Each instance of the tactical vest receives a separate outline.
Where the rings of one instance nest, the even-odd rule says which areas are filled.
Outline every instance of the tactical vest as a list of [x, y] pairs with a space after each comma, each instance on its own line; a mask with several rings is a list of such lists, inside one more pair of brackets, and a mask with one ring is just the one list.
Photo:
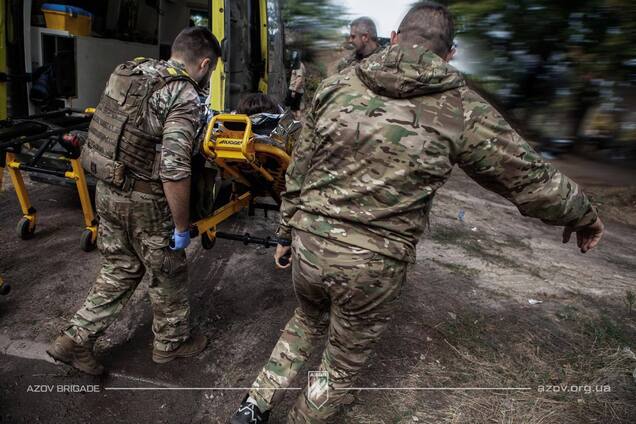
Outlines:
[[[172, 81], [182, 80], [190, 82], [198, 91], [198, 85], [183, 70], [169, 66], [169, 64], [151, 59], [138, 58], [118, 66], [112, 74], [92, 119], [89, 128], [87, 141], [82, 151], [81, 162], [84, 168], [99, 179], [120, 188], [133, 177], [130, 172], [144, 180], [159, 181], [159, 175], [162, 135], [149, 133], [144, 124], [149, 110], [149, 100], [154, 93]], [[142, 72], [138, 65], [149, 61], [155, 62], [155, 73], [151, 74]]]

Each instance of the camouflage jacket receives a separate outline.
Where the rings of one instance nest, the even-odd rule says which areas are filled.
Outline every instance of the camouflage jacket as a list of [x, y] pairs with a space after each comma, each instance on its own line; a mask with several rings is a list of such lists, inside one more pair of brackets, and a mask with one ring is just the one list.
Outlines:
[[336, 67], [338, 73], [345, 69], [351, 66], [356, 65], [361, 62], [364, 58], [369, 57], [379, 52], [383, 47], [378, 45], [376, 49], [367, 56], [363, 57], [358, 54], [358, 53], [354, 51], [350, 55], [346, 56], [339, 61]]
[[[191, 162], [195, 146], [195, 141], [200, 125], [200, 115], [203, 109], [199, 99], [198, 88], [190, 82], [183, 80], [171, 82], [154, 92], [149, 100], [144, 129], [148, 133], [162, 137], [161, 158], [159, 174], [162, 181], [177, 181], [189, 177], [191, 173]], [[140, 64], [139, 68], [145, 73], [151, 74], [156, 72], [158, 66], [176, 68], [181, 71], [185, 71], [184, 65], [175, 61], [161, 61], [151, 60]]]
[[546, 162], [517, 134], [494, 108], [466, 85], [461, 74], [433, 53], [420, 47], [408, 48], [393, 46], [350, 68], [323, 81], [318, 88], [298, 143], [294, 146], [292, 162], [288, 169], [286, 191], [283, 195], [279, 235], [285, 237], [294, 228], [363, 248], [404, 261], [415, 262], [415, 246], [423, 231], [434, 194], [448, 180], [455, 163], [480, 184], [512, 201], [523, 215], [539, 218], [548, 224], [582, 226], [592, 223], [598, 216], [589, 201], [576, 184]]

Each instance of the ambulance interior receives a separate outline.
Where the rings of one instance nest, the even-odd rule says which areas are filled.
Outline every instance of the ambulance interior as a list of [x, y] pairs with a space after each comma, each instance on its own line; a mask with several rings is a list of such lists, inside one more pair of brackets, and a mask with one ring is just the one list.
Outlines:
[[[8, 117], [23, 117], [45, 111], [67, 108], [82, 110], [96, 105], [109, 75], [117, 64], [138, 56], [168, 59], [173, 38], [185, 27], [198, 25], [210, 27], [224, 47], [224, 56], [211, 86], [214, 109], [220, 112], [230, 110], [236, 105], [241, 93], [260, 91], [276, 95], [282, 100], [285, 87], [285, 75], [283, 63], [283, 35], [278, 2], [261, 0], [47, 0], [7, 1], [7, 63], [10, 76], [8, 87]], [[90, 15], [90, 32], [55, 28], [45, 14], [52, 6], [70, 9], [72, 14]], [[44, 92], [33, 92], [33, 85], [39, 83], [39, 89], [45, 88]]]
[[[82, 250], [89, 251], [95, 248], [98, 221], [93, 209], [89, 188], [95, 185], [94, 177], [85, 174], [79, 160], [83, 139], [78, 133], [85, 134], [92, 116], [92, 110], [98, 103], [109, 75], [118, 64], [137, 57], [169, 58], [172, 40], [184, 28], [195, 25], [208, 26], [221, 43], [222, 56], [207, 88], [207, 103], [212, 113], [219, 113], [209, 125], [202, 145], [206, 163], [198, 172], [206, 186], [201, 194], [192, 198], [213, 199], [193, 227], [194, 235], [201, 234], [203, 246], [210, 249], [216, 237], [239, 237], [215, 232], [218, 224], [244, 208], [255, 209], [257, 196], [271, 196], [277, 204], [284, 184], [284, 173], [290, 159], [286, 148], [298, 135], [300, 124], [288, 118], [279, 121], [276, 147], [260, 141], [251, 133], [251, 123], [246, 115], [228, 115], [223, 113], [234, 110], [242, 95], [261, 91], [282, 100], [286, 89], [283, 47], [284, 36], [278, 1], [258, 0], [110, 0], [101, 1], [64, 0], [48, 3], [43, 0], [0, 0], [0, 21], [5, 21], [6, 39], [0, 41], [0, 58], [7, 58], [0, 72], [6, 76], [0, 87], [0, 168], [7, 168], [23, 214], [16, 227], [19, 238], [28, 239], [34, 236], [38, 215], [29, 198], [21, 172], [27, 172], [33, 181], [75, 186], [80, 196], [85, 227], [79, 244]], [[223, 170], [223, 188], [204, 172], [212, 161]], [[225, 132], [221, 123], [238, 119], [243, 123], [241, 132]], [[240, 235], [240, 241], [273, 245], [275, 240], [254, 238]]]

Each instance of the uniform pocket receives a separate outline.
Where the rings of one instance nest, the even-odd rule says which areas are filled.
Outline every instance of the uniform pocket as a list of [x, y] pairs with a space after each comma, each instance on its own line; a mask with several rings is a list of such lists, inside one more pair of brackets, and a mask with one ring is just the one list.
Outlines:
[[93, 150], [90, 146], [86, 146], [82, 151], [79, 158], [82, 166], [85, 170], [98, 179], [119, 188], [123, 186], [125, 178], [126, 169], [123, 163], [108, 158], [104, 156], [96, 150]]
[[163, 258], [161, 262], [160, 271], [168, 275], [172, 276], [180, 272], [185, 271], [186, 267], [186, 258], [184, 250], [178, 251], [174, 251], [169, 248], [162, 249], [163, 253]]
[[186, 255], [184, 250], [178, 251], [173, 251], [168, 247], [169, 237], [162, 235], [151, 235], [143, 234], [141, 237], [141, 254], [145, 266], [155, 274], [161, 274], [165, 276], [172, 276], [186, 269]]

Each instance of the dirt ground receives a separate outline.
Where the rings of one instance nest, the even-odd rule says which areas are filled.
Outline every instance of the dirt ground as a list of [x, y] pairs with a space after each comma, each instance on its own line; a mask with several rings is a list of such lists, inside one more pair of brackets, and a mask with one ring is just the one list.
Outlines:
[[[523, 217], [503, 199], [479, 187], [458, 170], [439, 193], [432, 212], [431, 227], [418, 246], [418, 261], [410, 270], [397, 315], [357, 383], [357, 388], [335, 423], [636, 423], [636, 219], [636, 173], [569, 157], [556, 164], [582, 183], [607, 220], [607, 234], [598, 249], [584, 255], [560, 241], [560, 229]], [[151, 362], [151, 312], [144, 282], [118, 320], [98, 343], [97, 354], [111, 371], [105, 378], [92, 378], [47, 361], [43, 350], [83, 301], [99, 267], [99, 254], [80, 251], [81, 216], [75, 192], [67, 188], [30, 184], [30, 195], [40, 214], [36, 237], [28, 242], [16, 239], [14, 227], [21, 214], [6, 175], [0, 196], [0, 275], [14, 287], [9, 295], [0, 298], [0, 423], [226, 423], [266, 359], [295, 306], [289, 272], [274, 270], [271, 250], [221, 240], [208, 252], [196, 240], [188, 252], [191, 268], [190, 293], [195, 327], [212, 340], [207, 350], [192, 361], [177, 361], [159, 366]], [[242, 214], [225, 223], [223, 230], [265, 235], [275, 231], [277, 215], [258, 212], [256, 218]], [[282, 423], [297, 393], [287, 392], [281, 405], [273, 413], [271, 423]], [[98, 384], [99, 393], [62, 393], [57, 386]], [[42, 385], [54, 387], [52, 393], [33, 392]], [[315, 370], [320, 359], [316, 354], [306, 369]], [[306, 378], [302, 372], [296, 387], [305, 387]], [[162, 390], [113, 390], [127, 388], [153, 388]]]

